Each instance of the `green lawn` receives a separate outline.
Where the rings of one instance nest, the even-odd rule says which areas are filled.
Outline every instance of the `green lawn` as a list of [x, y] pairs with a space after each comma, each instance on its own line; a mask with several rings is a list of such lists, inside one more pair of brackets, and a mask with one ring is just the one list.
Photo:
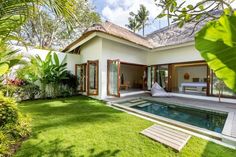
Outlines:
[[152, 125], [153, 123], [106, 106], [103, 102], [91, 99], [86, 97], [79, 96], [73, 98], [50, 100], [41, 100], [24, 102], [19, 105], [21, 110], [26, 113], [32, 116], [32, 125], [33, 132], [31, 137], [26, 141], [22, 145], [15, 156], [22, 156], [26, 157], [33, 156], [59, 156], [100, 157], [117, 156], [130, 157], [168, 157], [182, 156], [185, 157], [198, 157], [202, 156], [211, 157], [236, 157], [236, 151], [215, 144], [196, 137], [192, 137], [181, 153], [177, 153], [171, 149], [139, 134], [140, 131]]

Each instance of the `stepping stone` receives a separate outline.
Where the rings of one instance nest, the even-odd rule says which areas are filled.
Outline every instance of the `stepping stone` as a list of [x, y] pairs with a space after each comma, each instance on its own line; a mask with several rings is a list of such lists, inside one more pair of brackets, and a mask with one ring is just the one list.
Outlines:
[[186, 144], [190, 138], [191, 136], [187, 134], [173, 129], [158, 125], [154, 125], [142, 131], [141, 134], [142, 134], [154, 140], [172, 148], [180, 152], [181, 150]]

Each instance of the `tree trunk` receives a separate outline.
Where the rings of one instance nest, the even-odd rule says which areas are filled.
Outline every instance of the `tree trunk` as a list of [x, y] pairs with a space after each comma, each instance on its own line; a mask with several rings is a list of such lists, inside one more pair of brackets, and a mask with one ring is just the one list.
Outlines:
[[169, 10], [167, 10], [167, 18], [168, 26], [170, 26], [170, 21], [169, 14]]
[[145, 27], [144, 22], [143, 25], [143, 37], [144, 35], [145, 29], [144, 31]]

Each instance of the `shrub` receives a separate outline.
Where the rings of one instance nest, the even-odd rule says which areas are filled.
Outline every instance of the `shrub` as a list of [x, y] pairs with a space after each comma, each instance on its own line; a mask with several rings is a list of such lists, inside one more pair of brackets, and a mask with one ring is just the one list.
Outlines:
[[36, 85], [31, 83], [27, 83], [23, 86], [21, 86], [21, 88], [20, 92], [19, 92], [22, 99], [24, 99], [24, 97], [27, 97], [31, 100], [35, 99], [35, 96], [40, 94], [40, 90], [39, 86]]
[[30, 126], [30, 118], [21, 114], [18, 109], [17, 105], [13, 99], [4, 97], [2, 93], [0, 91], [0, 156], [9, 156], [13, 153], [11, 147], [16, 144], [18, 144], [21, 140], [25, 138], [29, 135], [31, 131]]
[[[65, 89], [63, 90], [62, 88], [62, 96], [64, 96], [68, 94], [68, 96], [71, 95], [75, 95], [77, 90], [78, 85], [78, 81], [76, 76], [69, 71], [66, 71], [66, 77], [65, 79], [61, 79], [60, 84], [62, 84]], [[69, 89], [69, 94], [64, 91], [68, 91]]]
[[0, 93], [0, 126], [3, 126], [8, 123], [16, 123], [18, 118], [18, 110], [16, 106], [16, 103], [10, 98], [8, 98], [4, 97], [2, 93]]

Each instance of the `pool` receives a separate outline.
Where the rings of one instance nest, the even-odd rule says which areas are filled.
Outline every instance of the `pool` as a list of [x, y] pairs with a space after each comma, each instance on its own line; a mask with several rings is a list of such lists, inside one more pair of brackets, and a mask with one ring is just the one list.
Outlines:
[[192, 125], [210, 130], [219, 133], [221, 133], [223, 129], [227, 117], [227, 113], [220, 113], [212, 111], [207, 111], [202, 109], [192, 108], [189, 107], [172, 104], [165, 103], [142, 99], [133, 99], [135, 100], [131, 100], [120, 103], [121, 104], [136, 109], [167, 118], [186, 123]]

